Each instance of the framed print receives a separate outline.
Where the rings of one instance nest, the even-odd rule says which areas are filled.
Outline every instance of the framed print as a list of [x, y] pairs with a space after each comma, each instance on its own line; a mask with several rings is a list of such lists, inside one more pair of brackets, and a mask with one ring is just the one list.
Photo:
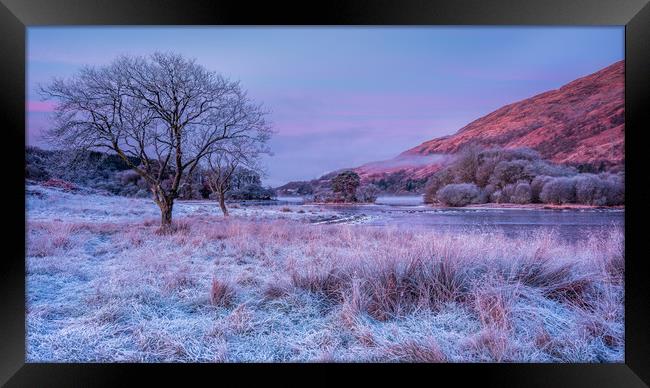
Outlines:
[[437, 373], [469, 384], [472, 375], [492, 386], [648, 386], [649, 373], [648, 291], [643, 250], [644, 170], [641, 134], [647, 126], [649, 7], [645, 1], [509, 2], [332, 2], [307, 8], [265, 4], [258, 7], [224, 2], [87, 2], [2, 0], [3, 114], [5, 128], [7, 251], [3, 265], [2, 383], [17, 386], [117, 385], [144, 371], [160, 377], [194, 374], [184, 368], [241, 376], [281, 376], [300, 368], [329, 377], [328, 370], [360, 370], [369, 379]]

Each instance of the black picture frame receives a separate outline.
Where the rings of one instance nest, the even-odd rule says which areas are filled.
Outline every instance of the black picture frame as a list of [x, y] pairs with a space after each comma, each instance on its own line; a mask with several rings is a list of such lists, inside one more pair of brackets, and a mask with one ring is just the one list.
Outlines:
[[9, 386], [78, 386], [115, 385], [130, 382], [137, 376], [187, 382], [203, 373], [214, 383], [226, 381], [222, 373], [227, 372], [241, 384], [255, 378], [280, 377], [284, 382], [311, 383], [294, 376], [295, 370], [289, 370], [290, 365], [255, 365], [259, 373], [245, 373], [241, 365], [101, 364], [25, 364], [25, 196], [24, 175], [25, 137], [25, 91], [26, 27], [41, 25], [312, 25], [626, 25], [625, 99], [626, 209], [625, 216], [626, 281], [625, 364], [434, 364], [330, 365], [300, 364], [300, 368], [312, 374], [311, 379], [320, 383], [341, 381], [331, 370], [339, 372], [353, 370], [361, 372], [362, 381], [398, 379], [403, 385], [416, 371], [419, 378], [438, 383], [449, 377], [456, 385], [473, 381], [492, 386], [644, 387], [650, 385], [650, 320], [648, 316], [650, 290], [644, 245], [645, 233], [642, 223], [646, 214], [648, 192], [643, 185], [645, 176], [643, 132], [649, 130], [650, 94], [650, 7], [647, 0], [554, 0], [482, 1], [478, 0], [436, 1], [337, 0], [304, 2], [297, 4], [270, 2], [251, 3], [230, 1], [135, 0], [0, 0], [0, 68], [0, 83], [3, 162], [2, 212], [4, 246], [1, 264], [0, 341], [0, 383]]

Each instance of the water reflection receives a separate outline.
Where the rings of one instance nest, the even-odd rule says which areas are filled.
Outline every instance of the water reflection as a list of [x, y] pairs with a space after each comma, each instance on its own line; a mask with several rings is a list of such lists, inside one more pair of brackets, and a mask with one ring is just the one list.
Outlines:
[[281, 197], [274, 201], [250, 202], [246, 205], [285, 206], [303, 206], [312, 208], [316, 207], [334, 211], [344, 218], [364, 217], [363, 225], [386, 226], [407, 226], [451, 232], [483, 232], [488, 233], [501, 232], [507, 235], [524, 237], [529, 234], [544, 231], [556, 233], [560, 238], [571, 241], [584, 240], [595, 234], [606, 232], [611, 228], [624, 228], [624, 211], [607, 209], [556, 210], [550, 209], [477, 209], [455, 208], [445, 209], [433, 208], [424, 204], [421, 196], [414, 197], [380, 197], [375, 204], [351, 205], [329, 204], [307, 204], [301, 198], [291, 197]]

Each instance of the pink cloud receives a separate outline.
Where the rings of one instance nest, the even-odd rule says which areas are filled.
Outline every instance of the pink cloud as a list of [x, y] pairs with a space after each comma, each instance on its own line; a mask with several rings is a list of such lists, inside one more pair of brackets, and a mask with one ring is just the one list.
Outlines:
[[54, 103], [46, 101], [45, 102], [39, 101], [26, 101], [26, 110], [29, 112], [53, 112], [55, 107]]
[[371, 132], [384, 131], [426, 133], [443, 130], [453, 132], [469, 121], [467, 117], [475, 117], [475, 110], [486, 103], [485, 99], [474, 97], [443, 96], [422, 94], [412, 95], [393, 93], [331, 93], [312, 94], [293, 91], [285, 91], [279, 96], [269, 99], [273, 101], [272, 108], [275, 127], [281, 135], [292, 136], [338, 131], [362, 130]]

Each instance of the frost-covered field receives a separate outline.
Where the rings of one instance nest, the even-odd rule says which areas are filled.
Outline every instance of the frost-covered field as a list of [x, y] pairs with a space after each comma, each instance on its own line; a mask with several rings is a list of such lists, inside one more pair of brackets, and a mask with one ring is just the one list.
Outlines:
[[[151, 199], [133, 198], [98, 194], [91, 191], [84, 193], [72, 193], [58, 188], [44, 187], [37, 185], [27, 185], [27, 197], [28, 220], [39, 220], [50, 221], [55, 220], [71, 222], [128, 222], [148, 220], [153, 222], [160, 219], [160, 210]], [[286, 219], [295, 220], [302, 220], [317, 223], [341, 216], [335, 211], [328, 210], [315, 206], [242, 206], [235, 204], [230, 206], [230, 214], [236, 218], [242, 218], [260, 220]], [[174, 217], [213, 216], [223, 216], [216, 201], [176, 201], [174, 207]], [[356, 220], [357, 224], [370, 219], [370, 216]]]
[[27, 200], [27, 360], [32, 362], [71, 361], [125, 361], [148, 362], [171, 361], [396, 361], [461, 362], [506, 361], [533, 362], [622, 362], [624, 353], [623, 277], [624, 249], [622, 230], [614, 229], [571, 245], [551, 233], [540, 233], [528, 239], [513, 239], [499, 233], [439, 233], [430, 230], [341, 224], [329, 225], [317, 220], [335, 216], [326, 211], [271, 207], [234, 208], [230, 219], [224, 221], [217, 206], [207, 203], [177, 203], [174, 214], [178, 230], [172, 235], [157, 235], [158, 211], [152, 201], [88, 194], [74, 194], [30, 185]]

